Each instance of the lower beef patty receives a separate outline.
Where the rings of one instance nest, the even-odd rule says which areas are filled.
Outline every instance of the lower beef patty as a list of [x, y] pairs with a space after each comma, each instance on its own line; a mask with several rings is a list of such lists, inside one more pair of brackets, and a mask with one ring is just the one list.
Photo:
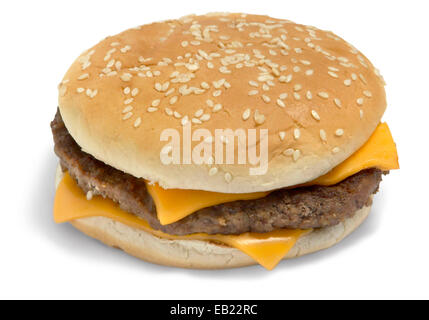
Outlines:
[[144, 218], [154, 228], [170, 234], [183, 235], [201, 232], [212, 234], [240, 234], [246, 232], [268, 232], [280, 228], [302, 229], [328, 227], [339, 223], [352, 215], [366, 204], [370, 204], [370, 196], [377, 191], [383, 173], [377, 169], [371, 169], [362, 171], [333, 186], [313, 186], [278, 190], [261, 199], [231, 202], [202, 209], [177, 222], [168, 225], [162, 226], [157, 218], [156, 209], [151, 197], [147, 191], [144, 181], [109, 166], [82, 151], [67, 130], [58, 111], [51, 125], [55, 143], [55, 152], [59, 156], [63, 170], [67, 170], [85, 192], [90, 191], [94, 193], [113, 200], [118, 203], [122, 209], [135, 215]]

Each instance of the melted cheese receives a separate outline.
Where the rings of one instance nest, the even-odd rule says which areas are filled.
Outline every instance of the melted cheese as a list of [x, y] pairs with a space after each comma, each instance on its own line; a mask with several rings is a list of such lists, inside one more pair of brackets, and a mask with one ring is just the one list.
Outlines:
[[311, 182], [307, 185], [333, 185], [360, 171], [370, 168], [378, 168], [385, 171], [399, 169], [399, 165], [397, 151], [394, 141], [387, 123], [380, 123], [368, 141], [356, 152], [342, 163], [326, 174]]
[[[270, 192], [262, 192], [246, 194], [229, 194], [195, 190], [163, 189], [159, 185], [147, 183], [147, 188], [154, 201], [157, 211], [158, 218], [162, 225], [170, 224], [182, 219], [198, 210], [218, 204], [240, 200], [248, 200], [261, 198], [266, 196]], [[306, 186], [311, 185], [333, 185], [360, 171], [368, 168], [375, 167], [385, 170], [399, 169], [396, 147], [389, 129], [386, 123], [381, 123], [364, 146], [338, 166], [328, 173], [311, 182], [305, 184]]]
[[[217, 241], [238, 249], [247, 254], [267, 269], [273, 269], [294, 245], [300, 236], [308, 232], [304, 230], [279, 230], [263, 234], [249, 233], [238, 235], [210, 235], [201, 233], [184, 236], [174, 236], [152, 229], [147, 222], [133, 215], [122, 210], [112, 200], [95, 197], [89, 202], [82, 191], [67, 173], [57, 188], [54, 207], [54, 216], [55, 222], [60, 223], [88, 217], [101, 216], [113, 219], [134, 228], [143, 230], [161, 238], [183, 240]], [[366, 144], [349, 158], [327, 174], [305, 185], [330, 185], [335, 184], [356, 173], [367, 168], [375, 167], [385, 170], [399, 169], [396, 147], [387, 124], [380, 124]], [[200, 209], [222, 203], [239, 200], [247, 200], [261, 198], [269, 193], [264, 192], [249, 194], [226, 194], [202, 191], [169, 189], [165, 190], [156, 185], [148, 185], [148, 189], [154, 200], [161, 223], [166, 224], [175, 222]]]
[[109, 199], [105, 199], [99, 196], [95, 196], [91, 200], [87, 200], [85, 195], [67, 172], [59, 185], [56, 193], [54, 205], [54, 219], [56, 223], [61, 223], [83, 218], [98, 216], [106, 217], [120, 222], [131, 227], [143, 230], [161, 238], [177, 240], [191, 240], [214, 241], [219, 242], [238, 249], [248, 255], [264, 267], [270, 270], [274, 268], [284, 257], [294, 245], [300, 236], [310, 231], [307, 230], [279, 230], [267, 233], [260, 234], [256, 233], [246, 233], [239, 235], [210, 235], [201, 233], [184, 236], [177, 236], [171, 235], [152, 229], [146, 221], [122, 210], [118, 205]]
[[157, 215], [159, 220], [162, 225], [170, 224], [180, 220], [192, 213], [198, 210], [219, 204], [240, 200], [250, 200], [264, 197], [270, 193], [268, 192], [264, 192], [241, 194], [237, 194], [219, 193], [206, 191], [194, 190], [168, 189], [162, 189], [159, 185], [146, 183], [147, 189], [154, 201], [157, 211]]

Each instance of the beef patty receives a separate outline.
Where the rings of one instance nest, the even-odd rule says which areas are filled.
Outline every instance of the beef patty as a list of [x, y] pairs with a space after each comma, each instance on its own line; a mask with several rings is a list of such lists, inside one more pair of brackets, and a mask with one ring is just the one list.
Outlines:
[[125, 173], [107, 165], [81, 150], [67, 130], [58, 111], [51, 124], [55, 145], [55, 151], [59, 158], [63, 170], [67, 170], [72, 177], [85, 192], [90, 191], [94, 194], [109, 198], [118, 203], [122, 209], [146, 220], [155, 229], [174, 235], [183, 235], [201, 232], [212, 234], [239, 234], [247, 232], [267, 232], [281, 228], [300, 229], [317, 228], [333, 226], [350, 217], [359, 209], [370, 203], [372, 194], [377, 192], [383, 171], [376, 169], [364, 170], [333, 186], [312, 186], [277, 190], [263, 198], [255, 200], [237, 201], [218, 205], [199, 210], [183, 219], [171, 224], [162, 226], [157, 218], [156, 211], [153, 201], [146, 188], [144, 180]]

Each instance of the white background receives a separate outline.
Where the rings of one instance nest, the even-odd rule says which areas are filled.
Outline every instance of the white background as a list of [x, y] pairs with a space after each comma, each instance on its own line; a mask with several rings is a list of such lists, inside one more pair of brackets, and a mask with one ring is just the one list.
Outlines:
[[[0, 80], [1, 84], [0, 131], [1, 143], [0, 298], [183, 298], [230, 298], [245, 299], [256, 298], [428, 298], [429, 276], [428, 235], [429, 231], [428, 180], [429, 54], [427, 40], [428, 23], [426, 1], [248, 1], [129, 1], [2, 1], [0, 5]], [[107, 36], [137, 25], [193, 13], [204, 13], [213, 11], [260, 13], [332, 30], [362, 50], [382, 72], [387, 82], [388, 108], [384, 118], [389, 124], [398, 145], [401, 168], [384, 179], [370, 217], [355, 233], [334, 248], [295, 260], [281, 263], [273, 272], [267, 272], [260, 266], [224, 271], [207, 271], [185, 270], [152, 265], [138, 260], [87, 237], [66, 224], [58, 225], [53, 223], [54, 171], [57, 164], [49, 124], [55, 113], [57, 105], [57, 85], [70, 64], [85, 49]]]

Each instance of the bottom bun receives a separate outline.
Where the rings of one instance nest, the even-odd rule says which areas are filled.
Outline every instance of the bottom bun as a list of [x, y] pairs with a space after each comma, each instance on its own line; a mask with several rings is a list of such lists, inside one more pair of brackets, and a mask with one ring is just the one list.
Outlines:
[[[173, 240], [160, 238], [142, 230], [130, 227], [112, 219], [104, 217], [91, 217], [74, 220], [70, 222], [73, 226], [90, 237], [97, 239], [110, 246], [121, 249], [129, 254], [146, 261], [157, 264], [184, 268], [211, 269], [233, 268], [258, 264], [252, 258], [235, 248], [208, 241], [196, 240]], [[370, 205], [356, 211], [352, 217], [337, 225], [331, 227], [316, 229], [300, 238], [284, 259], [294, 258], [315, 252], [335, 245], [355, 230], [366, 218], [370, 211]], [[60, 169], [57, 173], [56, 186], [61, 178]]]

